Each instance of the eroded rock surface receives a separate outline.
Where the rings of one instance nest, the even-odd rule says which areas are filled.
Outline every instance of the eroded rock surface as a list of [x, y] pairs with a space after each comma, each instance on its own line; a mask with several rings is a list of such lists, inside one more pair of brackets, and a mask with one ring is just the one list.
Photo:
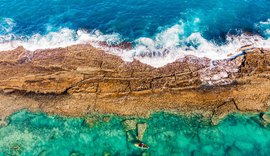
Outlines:
[[115, 56], [108, 54], [96, 49], [89, 45], [79, 45], [69, 47], [50, 50], [40, 50], [33, 52], [26, 51], [21, 47], [12, 51], [0, 52], [0, 114], [2, 118], [18, 110], [25, 108], [35, 111], [40, 110], [49, 113], [66, 115], [71, 116], [82, 116], [86, 114], [95, 112], [102, 113], [112, 113], [123, 115], [148, 116], [151, 112], [162, 110], [186, 113], [202, 113], [209, 116], [223, 116], [229, 112], [234, 111], [265, 111], [268, 107], [269, 103], [270, 87], [270, 51], [259, 49], [248, 50], [245, 54], [234, 59], [228, 60], [212, 61], [206, 58], [197, 58], [193, 56], [188, 56], [173, 63], [167, 65], [161, 68], [154, 68], [136, 61], [128, 63]]

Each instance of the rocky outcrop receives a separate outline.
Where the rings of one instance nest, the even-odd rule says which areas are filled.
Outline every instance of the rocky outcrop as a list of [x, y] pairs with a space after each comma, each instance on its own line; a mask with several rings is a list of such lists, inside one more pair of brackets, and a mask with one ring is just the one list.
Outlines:
[[270, 83], [270, 52], [262, 49], [255, 49], [247, 51], [244, 55], [228, 60], [212, 61], [206, 58], [197, 58], [193, 56], [188, 56], [173, 63], [167, 65], [161, 68], [156, 68], [143, 64], [138, 61], [130, 62], [125, 62], [116, 56], [111, 55], [96, 49], [89, 45], [78, 45], [69, 47], [49, 50], [38, 50], [34, 52], [27, 51], [21, 47], [14, 50], [0, 53], [0, 89], [2, 92], [0, 95], [0, 107], [1, 117], [5, 117], [11, 113], [20, 109], [26, 108], [34, 111], [39, 110], [49, 113], [66, 115], [71, 116], [82, 116], [92, 112], [105, 113], [113, 113], [121, 115], [135, 115], [146, 116], [155, 111], [164, 110], [185, 113], [202, 113], [208, 116], [223, 116], [228, 113], [234, 111], [264, 111], [269, 107]]

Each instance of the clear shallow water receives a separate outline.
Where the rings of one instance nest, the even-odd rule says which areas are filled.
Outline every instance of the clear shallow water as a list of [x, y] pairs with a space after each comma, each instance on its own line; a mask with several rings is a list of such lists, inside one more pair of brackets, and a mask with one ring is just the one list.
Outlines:
[[[226, 58], [228, 54], [235, 53], [242, 46], [249, 44], [253, 44], [257, 47], [270, 47], [269, 34], [270, 36], [270, 12], [269, 8], [270, 4], [269, 0], [202, 0], [171, 0], [167, 1], [159, 0], [98, 0], [82, 0], [78, 1], [70, 0], [33, 0], [29, 1], [25, 0], [0, 0], [0, 44], [0, 50], [7, 50], [22, 46], [30, 50], [60, 47], [82, 43], [95, 43], [99, 41], [104, 41], [113, 44], [125, 41], [133, 42], [134, 49], [125, 51], [117, 49], [104, 49], [110, 52], [120, 56], [125, 60], [130, 61], [135, 58], [140, 60], [145, 63], [158, 67], [173, 61], [180, 57], [191, 54], [201, 57], [208, 57], [214, 59], [221, 59]], [[245, 31], [254, 35], [245, 35]]]
[[[146, 122], [148, 126], [143, 141], [151, 146], [148, 151], [144, 151], [134, 148], [132, 144], [128, 142], [125, 131], [122, 125], [123, 118], [115, 116], [96, 116], [96, 122], [90, 126], [82, 119], [76, 118], [65, 118], [57, 116], [50, 116], [40, 113], [31, 113], [26, 111], [22, 111], [9, 116], [9, 125], [5, 127], [0, 128], [0, 155], [70, 155], [102, 155], [106, 154], [117, 155], [141, 155], [142, 153], [154, 155], [247, 155], [268, 155], [270, 143], [270, 126], [264, 126], [261, 121], [258, 114], [250, 115], [233, 114], [224, 119], [218, 126], [211, 126], [208, 121], [202, 120], [201, 116], [187, 117], [174, 115], [166, 113], [160, 113], [154, 114], [150, 119], [140, 119], [139, 122]], [[107, 122], [104, 122], [104, 117], [108, 120]]]

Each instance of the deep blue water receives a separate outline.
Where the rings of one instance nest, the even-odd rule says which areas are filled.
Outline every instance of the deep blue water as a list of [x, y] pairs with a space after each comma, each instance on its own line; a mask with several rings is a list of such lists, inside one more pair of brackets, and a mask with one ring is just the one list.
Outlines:
[[[143, 36], [147, 37], [155, 35], [162, 27], [171, 26], [181, 20], [189, 24], [190, 28], [187, 32], [187, 34], [197, 31], [201, 32], [206, 39], [215, 39], [224, 38], [227, 33], [235, 33], [239, 30], [256, 33], [260, 33], [255, 25], [262, 21], [267, 21], [270, 17], [270, 1], [268, 0], [190, 0], [127, 0], [82, 0], [78, 1], [74, 0], [12, 0], [0, 0], [0, 17], [11, 18], [17, 23], [13, 31], [14, 33], [22, 35], [28, 35], [37, 33], [46, 34], [49, 26], [53, 28], [49, 31], [65, 27], [73, 29], [83, 29], [92, 30], [97, 29], [106, 34], [113, 33], [118, 33], [129, 40], [133, 40]], [[200, 23], [194, 28], [193, 22], [195, 18], [200, 19]]]

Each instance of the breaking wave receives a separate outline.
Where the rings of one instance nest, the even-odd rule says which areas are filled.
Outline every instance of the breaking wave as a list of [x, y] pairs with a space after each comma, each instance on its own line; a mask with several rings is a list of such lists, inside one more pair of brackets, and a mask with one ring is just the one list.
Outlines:
[[[75, 45], [80, 44], [90, 44], [97, 48], [99, 48], [109, 53], [120, 56], [124, 61], [132, 61], [136, 59], [146, 64], [156, 67], [160, 67], [172, 62], [180, 58], [182, 58], [188, 55], [193, 55], [199, 57], [206, 57], [215, 60], [231, 58], [241, 53], [248, 48], [270, 48], [270, 41], [269, 37], [270, 33], [270, 19], [266, 21], [258, 23], [255, 26], [263, 35], [241, 32], [237, 35], [227, 34], [224, 43], [217, 43], [213, 40], [207, 40], [198, 30], [191, 33], [187, 33], [190, 29], [190, 24], [180, 21], [176, 24], [172, 26], [163, 28], [162, 30], [152, 37], [141, 37], [131, 42], [134, 46], [130, 49], [125, 49], [114, 46], [109, 46], [110, 45], [117, 45], [125, 41], [119, 33], [108, 34], [104, 34], [97, 30], [92, 31], [90, 32], [86, 30], [74, 30], [67, 28], [62, 28], [57, 31], [49, 32], [45, 35], [37, 34], [30, 36], [19, 36], [12, 32], [16, 25], [15, 21], [9, 18], [2, 18], [0, 25], [0, 51], [11, 50], [21, 46], [30, 51], [34, 51], [40, 49], [50, 49]], [[196, 30], [196, 23], [200, 23], [200, 19], [196, 18], [192, 24], [194, 30]], [[99, 43], [103, 43], [106, 42], [107, 47]], [[245, 50], [240, 48], [246, 46]]]

